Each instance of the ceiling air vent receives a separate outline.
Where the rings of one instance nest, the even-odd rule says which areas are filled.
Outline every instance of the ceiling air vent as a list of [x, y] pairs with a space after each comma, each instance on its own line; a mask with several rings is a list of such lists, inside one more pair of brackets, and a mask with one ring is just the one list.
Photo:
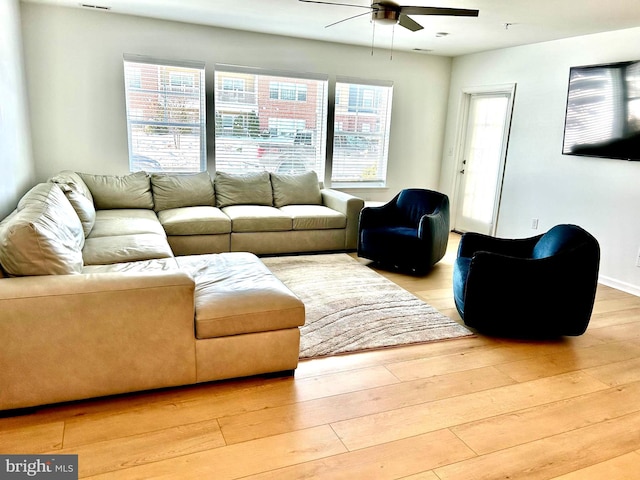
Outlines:
[[96, 10], [100, 10], [107, 11], [111, 10], [111, 7], [107, 6], [96, 5], [83, 3], [79, 3], [82, 8], [87, 8]]

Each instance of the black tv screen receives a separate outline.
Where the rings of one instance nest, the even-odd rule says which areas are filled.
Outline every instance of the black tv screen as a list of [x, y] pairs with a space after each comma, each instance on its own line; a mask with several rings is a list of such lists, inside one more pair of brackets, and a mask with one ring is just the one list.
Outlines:
[[562, 154], [589, 156], [640, 161], [640, 61], [632, 61], [608, 64], [572, 67], [570, 72]]

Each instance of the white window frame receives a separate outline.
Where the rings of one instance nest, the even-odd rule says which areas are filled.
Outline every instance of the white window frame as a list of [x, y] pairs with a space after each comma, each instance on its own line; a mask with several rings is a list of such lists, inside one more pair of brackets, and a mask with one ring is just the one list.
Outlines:
[[[123, 54], [124, 68], [126, 112], [130, 171], [160, 171], [174, 173], [194, 173], [206, 171], [206, 127], [204, 62], [193, 61], [165, 60], [141, 55]], [[158, 102], [162, 106], [153, 108], [156, 113], [163, 113], [162, 118], [150, 118], [146, 106], [140, 105], [142, 101]], [[157, 68], [154, 88], [146, 84], [142, 71]], [[184, 81], [186, 76], [191, 76], [194, 81]], [[175, 82], [173, 80], [181, 77], [183, 81]]]

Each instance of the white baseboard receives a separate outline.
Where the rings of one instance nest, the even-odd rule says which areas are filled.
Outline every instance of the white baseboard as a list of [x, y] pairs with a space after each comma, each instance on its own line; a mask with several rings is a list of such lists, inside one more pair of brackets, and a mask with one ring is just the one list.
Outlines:
[[640, 287], [604, 276], [599, 276], [598, 282], [606, 286], [614, 288], [636, 296], [640, 296]]

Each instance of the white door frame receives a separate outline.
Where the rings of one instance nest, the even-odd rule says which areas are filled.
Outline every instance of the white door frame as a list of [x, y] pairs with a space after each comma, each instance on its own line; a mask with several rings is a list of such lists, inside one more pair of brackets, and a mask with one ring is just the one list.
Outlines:
[[505, 84], [465, 87], [461, 89], [457, 125], [456, 145], [454, 158], [455, 172], [452, 180], [453, 184], [452, 189], [453, 194], [452, 199], [453, 203], [452, 216], [455, 222], [459, 206], [457, 202], [461, 180], [461, 172], [463, 165], [464, 148], [466, 139], [470, 100], [473, 95], [484, 94], [508, 94], [509, 98], [506, 114], [506, 118], [498, 172], [499, 177], [497, 183], [495, 200], [490, 235], [495, 236], [497, 227], [506, 161], [516, 85], [516, 83]]

